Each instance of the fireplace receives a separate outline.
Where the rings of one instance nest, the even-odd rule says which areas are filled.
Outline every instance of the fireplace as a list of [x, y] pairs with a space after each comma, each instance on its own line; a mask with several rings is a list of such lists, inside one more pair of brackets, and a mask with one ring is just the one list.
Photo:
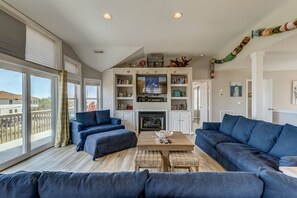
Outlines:
[[145, 131], [153, 131], [166, 130], [166, 112], [164, 111], [141, 111], [139, 112], [138, 113], [138, 119], [139, 123], [138, 127], [139, 133]]

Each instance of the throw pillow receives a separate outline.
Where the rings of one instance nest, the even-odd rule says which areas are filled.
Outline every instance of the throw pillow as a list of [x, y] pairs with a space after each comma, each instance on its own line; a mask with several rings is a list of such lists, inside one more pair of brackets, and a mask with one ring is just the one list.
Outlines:
[[250, 146], [258, 149], [266, 153], [268, 153], [276, 142], [278, 137], [281, 132], [283, 128], [283, 126], [262, 121], [259, 121], [256, 126], [252, 132], [250, 139], [248, 142], [248, 146], [249, 144]]
[[283, 128], [283, 129], [277, 141], [270, 151], [269, 154], [280, 158], [286, 156], [297, 156], [297, 145], [296, 147], [297, 139], [297, 127], [289, 124], [286, 124]]
[[112, 124], [111, 123], [110, 110], [100, 110], [102, 111], [98, 111], [94, 112], [96, 113], [96, 120], [98, 125]]
[[233, 137], [243, 143], [247, 144], [247, 143], [249, 140], [252, 132], [256, 125], [258, 121], [256, 120], [249, 119], [244, 117], [240, 117], [233, 128], [231, 135]]
[[80, 112], [76, 113], [76, 118], [77, 122], [78, 122], [87, 127], [92, 126], [93, 126], [97, 125], [96, 120], [95, 112], [93, 111], [89, 112]]
[[221, 124], [219, 130], [220, 131], [228, 135], [231, 135], [232, 130], [238, 120], [241, 116], [237, 116], [226, 114], [225, 114]]

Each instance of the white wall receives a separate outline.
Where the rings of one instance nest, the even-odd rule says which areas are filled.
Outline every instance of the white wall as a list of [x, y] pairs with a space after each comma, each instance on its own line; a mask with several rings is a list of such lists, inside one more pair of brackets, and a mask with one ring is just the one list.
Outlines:
[[110, 109], [111, 111], [111, 115], [113, 115], [114, 114], [113, 109], [113, 100], [112, 100], [114, 97], [114, 80], [113, 69], [108, 69], [110, 70], [105, 70], [102, 74], [102, 84], [103, 102], [103, 109]]
[[292, 102], [292, 82], [293, 80], [297, 80], [297, 71], [295, 70], [293, 71], [265, 71], [264, 74], [264, 78], [267, 79], [273, 79], [273, 108], [277, 110], [297, 111], [297, 105], [293, 105]]
[[273, 79], [273, 109], [274, 107], [275, 111], [273, 114], [273, 122], [276, 123], [283, 124], [287, 123], [292, 124], [297, 126], [297, 105], [292, 104], [292, 82], [293, 80], [297, 80], [297, 70], [292, 70], [294, 71], [268, 71], [264, 72], [264, 78], [271, 79]]
[[192, 76], [193, 80], [205, 80], [210, 78], [210, 61], [211, 57], [207, 57], [205, 56], [203, 57], [197, 57], [193, 58], [193, 59], [190, 63], [191, 66], [193, 70], [193, 75]]
[[273, 115], [273, 121], [274, 123], [283, 124], [289, 123], [290, 124], [297, 126], [297, 114], [295, 113], [286, 112], [282, 111], [284, 112], [274, 112]]
[[[248, 70], [233, 70], [231, 71], [222, 71], [216, 72], [216, 78], [213, 80], [212, 85], [212, 115], [213, 121], [220, 121], [220, 110], [234, 110], [234, 113], [238, 115], [246, 115], [246, 79], [250, 79], [251, 77], [251, 72]], [[233, 81], [241, 81], [243, 86], [242, 89], [242, 97], [230, 97], [230, 82]], [[223, 90], [221, 96], [220, 94], [220, 90]]]
[[[212, 105], [213, 121], [219, 121], [220, 117], [220, 110], [234, 110], [236, 115], [237, 114], [246, 116], [246, 80], [251, 78], [251, 70], [229, 70], [227, 71], [220, 71], [216, 72], [216, 77], [213, 81], [212, 86], [213, 90], [212, 91]], [[292, 71], [264, 71], [264, 79], [273, 79], [273, 108], [278, 112], [274, 112], [274, 122], [283, 124], [286, 123], [297, 124], [297, 115], [293, 113], [296, 112], [297, 114], [297, 105], [292, 105], [292, 81], [297, 79], [297, 71], [296, 70]], [[230, 81], [241, 81], [243, 84], [243, 97], [230, 97]], [[221, 89], [223, 90], [223, 94], [221, 97], [219, 94]]]

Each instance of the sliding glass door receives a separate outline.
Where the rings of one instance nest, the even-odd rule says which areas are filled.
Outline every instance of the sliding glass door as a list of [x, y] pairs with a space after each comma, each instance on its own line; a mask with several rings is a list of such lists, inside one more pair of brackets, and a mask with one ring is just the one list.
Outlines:
[[29, 157], [34, 154], [52, 146], [54, 142], [55, 127], [56, 121], [56, 96], [57, 76], [27, 69], [23, 69], [11, 67], [0, 68], [0, 170], [5, 168]]
[[54, 107], [53, 104], [53, 79], [43, 77], [35, 76], [31, 76], [30, 80], [31, 88], [31, 145], [31, 149], [33, 150], [42, 146], [53, 143], [53, 128], [52, 111]]
[[14, 159], [26, 153], [25, 134], [26, 130], [25, 117], [22, 115], [25, 115], [25, 107], [24, 109], [26, 99], [25, 98], [24, 81], [24, 74], [18, 72], [2, 69], [0, 69], [0, 127], [0, 165], [6, 162]]

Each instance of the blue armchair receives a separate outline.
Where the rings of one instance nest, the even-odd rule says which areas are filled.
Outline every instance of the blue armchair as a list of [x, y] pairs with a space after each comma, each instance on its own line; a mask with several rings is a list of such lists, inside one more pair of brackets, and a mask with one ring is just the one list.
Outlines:
[[87, 137], [94, 134], [99, 133], [116, 130], [119, 129], [124, 129], [125, 127], [121, 124], [121, 120], [116, 118], [111, 118], [110, 115], [110, 111], [108, 110], [104, 110], [104, 111], [82, 112], [77, 113], [76, 116], [76, 120], [71, 120], [70, 123], [70, 135], [71, 143], [76, 144], [77, 146], [77, 151], [80, 151], [84, 149], [84, 144]]

